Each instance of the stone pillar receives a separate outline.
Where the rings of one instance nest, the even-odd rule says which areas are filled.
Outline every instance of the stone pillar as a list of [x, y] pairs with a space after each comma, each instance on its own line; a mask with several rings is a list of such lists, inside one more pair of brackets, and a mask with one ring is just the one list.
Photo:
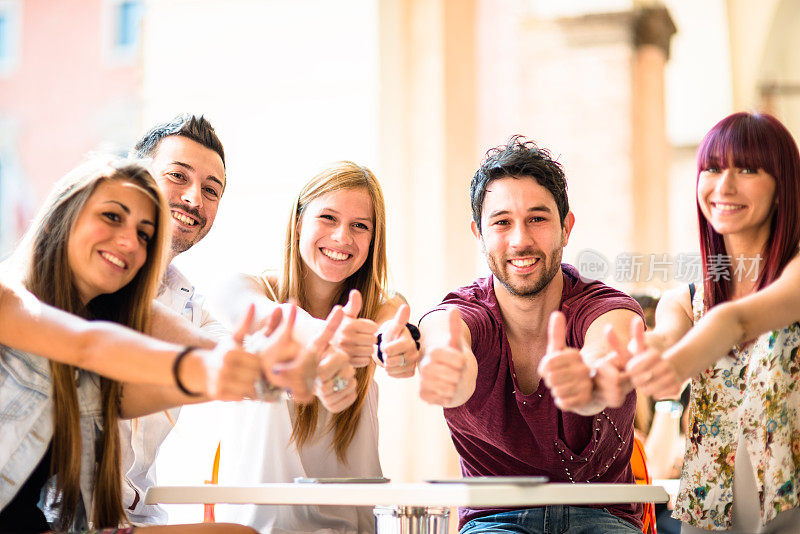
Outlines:
[[669, 56], [669, 45], [676, 28], [665, 7], [649, 7], [637, 10], [633, 27], [634, 46], [635, 50], [632, 77], [632, 115], [633, 205], [634, 228], [633, 245], [638, 253], [660, 255], [669, 251], [669, 171], [670, 157], [666, 129], [664, 72]]
[[[476, 101], [475, 0], [386, 0], [379, 3], [381, 60], [380, 131], [380, 177], [387, 200], [390, 272], [394, 286], [405, 295], [412, 307], [412, 322], [439, 302], [448, 291], [472, 281], [476, 274], [476, 246], [469, 230], [469, 182], [479, 160], [479, 152], [476, 147]], [[391, 424], [393, 430], [381, 432], [382, 437], [407, 436], [381, 442], [382, 459], [386, 475], [397, 480], [416, 480], [439, 476], [457, 476], [459, 472], [457, 460], [440, 408], [426, 406], [419, 398], [418, 379], [410, 380], [382, 380], [381, 399], [392, 398], [391, 403], [382, 402], [380, 419], [383, 425]]]

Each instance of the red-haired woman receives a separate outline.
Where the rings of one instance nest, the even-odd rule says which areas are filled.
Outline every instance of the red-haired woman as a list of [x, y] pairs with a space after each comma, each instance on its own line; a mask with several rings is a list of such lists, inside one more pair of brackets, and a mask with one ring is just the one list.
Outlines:
[[776, 118], [763, 114], [735, 113], [718, 122], [705, 137], [698, 150], [697, 199], [704, 283], [672, 291], [663, 297], [656, 312], [656, 329], [645, 336], [638, 332], [636, 355], [627, 366], [634, 384], [641, 393], [665, 397], [678, 393], [684, 380], [692, 377], [686, 454], [674, 516], [684, 523], [682, 532], [699, 532], [711, 529], [741, 532], [797, 532], [800, 524], [798, 496], [800, 489], [800, 366], [800, 261], [797, 254], [800, 241], [800, 154], [791, 134]]

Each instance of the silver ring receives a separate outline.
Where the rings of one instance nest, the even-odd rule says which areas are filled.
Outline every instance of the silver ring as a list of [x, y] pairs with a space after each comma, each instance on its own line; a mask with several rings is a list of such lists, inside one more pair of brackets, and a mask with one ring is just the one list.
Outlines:
[[333, 379], [333, 384], [332, 388], [333, 392], [339, 392], [345, 389], [348, 384], [348, 380], [344, 378], [337, 375]]
[[400, 366], [403, 367], [406, 365], [406, 361], [404, 353], [401, 353], [401, 362]]

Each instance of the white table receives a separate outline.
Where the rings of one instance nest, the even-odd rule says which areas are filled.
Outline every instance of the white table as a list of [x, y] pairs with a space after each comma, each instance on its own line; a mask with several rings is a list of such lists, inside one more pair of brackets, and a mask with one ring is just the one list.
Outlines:
[[[145, 499], [145, 504], [191, 504], [204, 503], [253, 504], [374, 506], [382, 519], [376, 521], [378, 532], [407, 533], [435, 533], [447, 531], [447, 517], [443, 510], [450, 507], [523, 507], [560, 504], [565, 505], [607, 504], [637, 502], [667, 502], [668, 496], [663, 487], [631, 484], [584, 484], [552, 483], [536, 485], [446, 483], [312, 484], [271, 483], [241, 486], [206, 485], [202, 486], [169, 486], [153, 487], [148, 490]], [[387, 518], [386, 506], [394, 507]]]
[[659, 486], [628, 484], [585, 484], [551, 483], [530, 486], [509, 484], [491, 484], [477, 485], [458, 483], [436, 484], [429, 483], [337, 484], [312, 484], [268, 483], [264, 484], [237, 486], [208, 485], [198, 486], [162, 486], [149, 488], [145, 498], [145, 504], [190, 504], [203, 503], [254, 504], [384, 506], [441, 507], [514, 507], [525, 506], [607, 504], [635, 502], [667, 502], [668, 496], [664, 488]]

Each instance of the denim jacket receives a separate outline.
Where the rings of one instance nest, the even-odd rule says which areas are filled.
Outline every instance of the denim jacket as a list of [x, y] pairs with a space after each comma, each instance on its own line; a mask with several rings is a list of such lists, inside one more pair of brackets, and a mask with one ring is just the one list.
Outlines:
[[[25, 353], [0, 345], [0, 510], [9, 503], [29, 477], [36, 466], [45, 454], [52, 439], [54, 431], [52, 389], [49, 361], [42, 357]], [[78, 513], [72, 528], [87, 529], [86, 517], [91, 517], [95, 466], [95, 443], [99, 440], [102, 429], [102, 414], [99, 376], [86, 371], [76, 370], [82, 445], [80, 484], [84, 514]], [[46, 510], [44, 515], [49, 516], [51, 511]]]

